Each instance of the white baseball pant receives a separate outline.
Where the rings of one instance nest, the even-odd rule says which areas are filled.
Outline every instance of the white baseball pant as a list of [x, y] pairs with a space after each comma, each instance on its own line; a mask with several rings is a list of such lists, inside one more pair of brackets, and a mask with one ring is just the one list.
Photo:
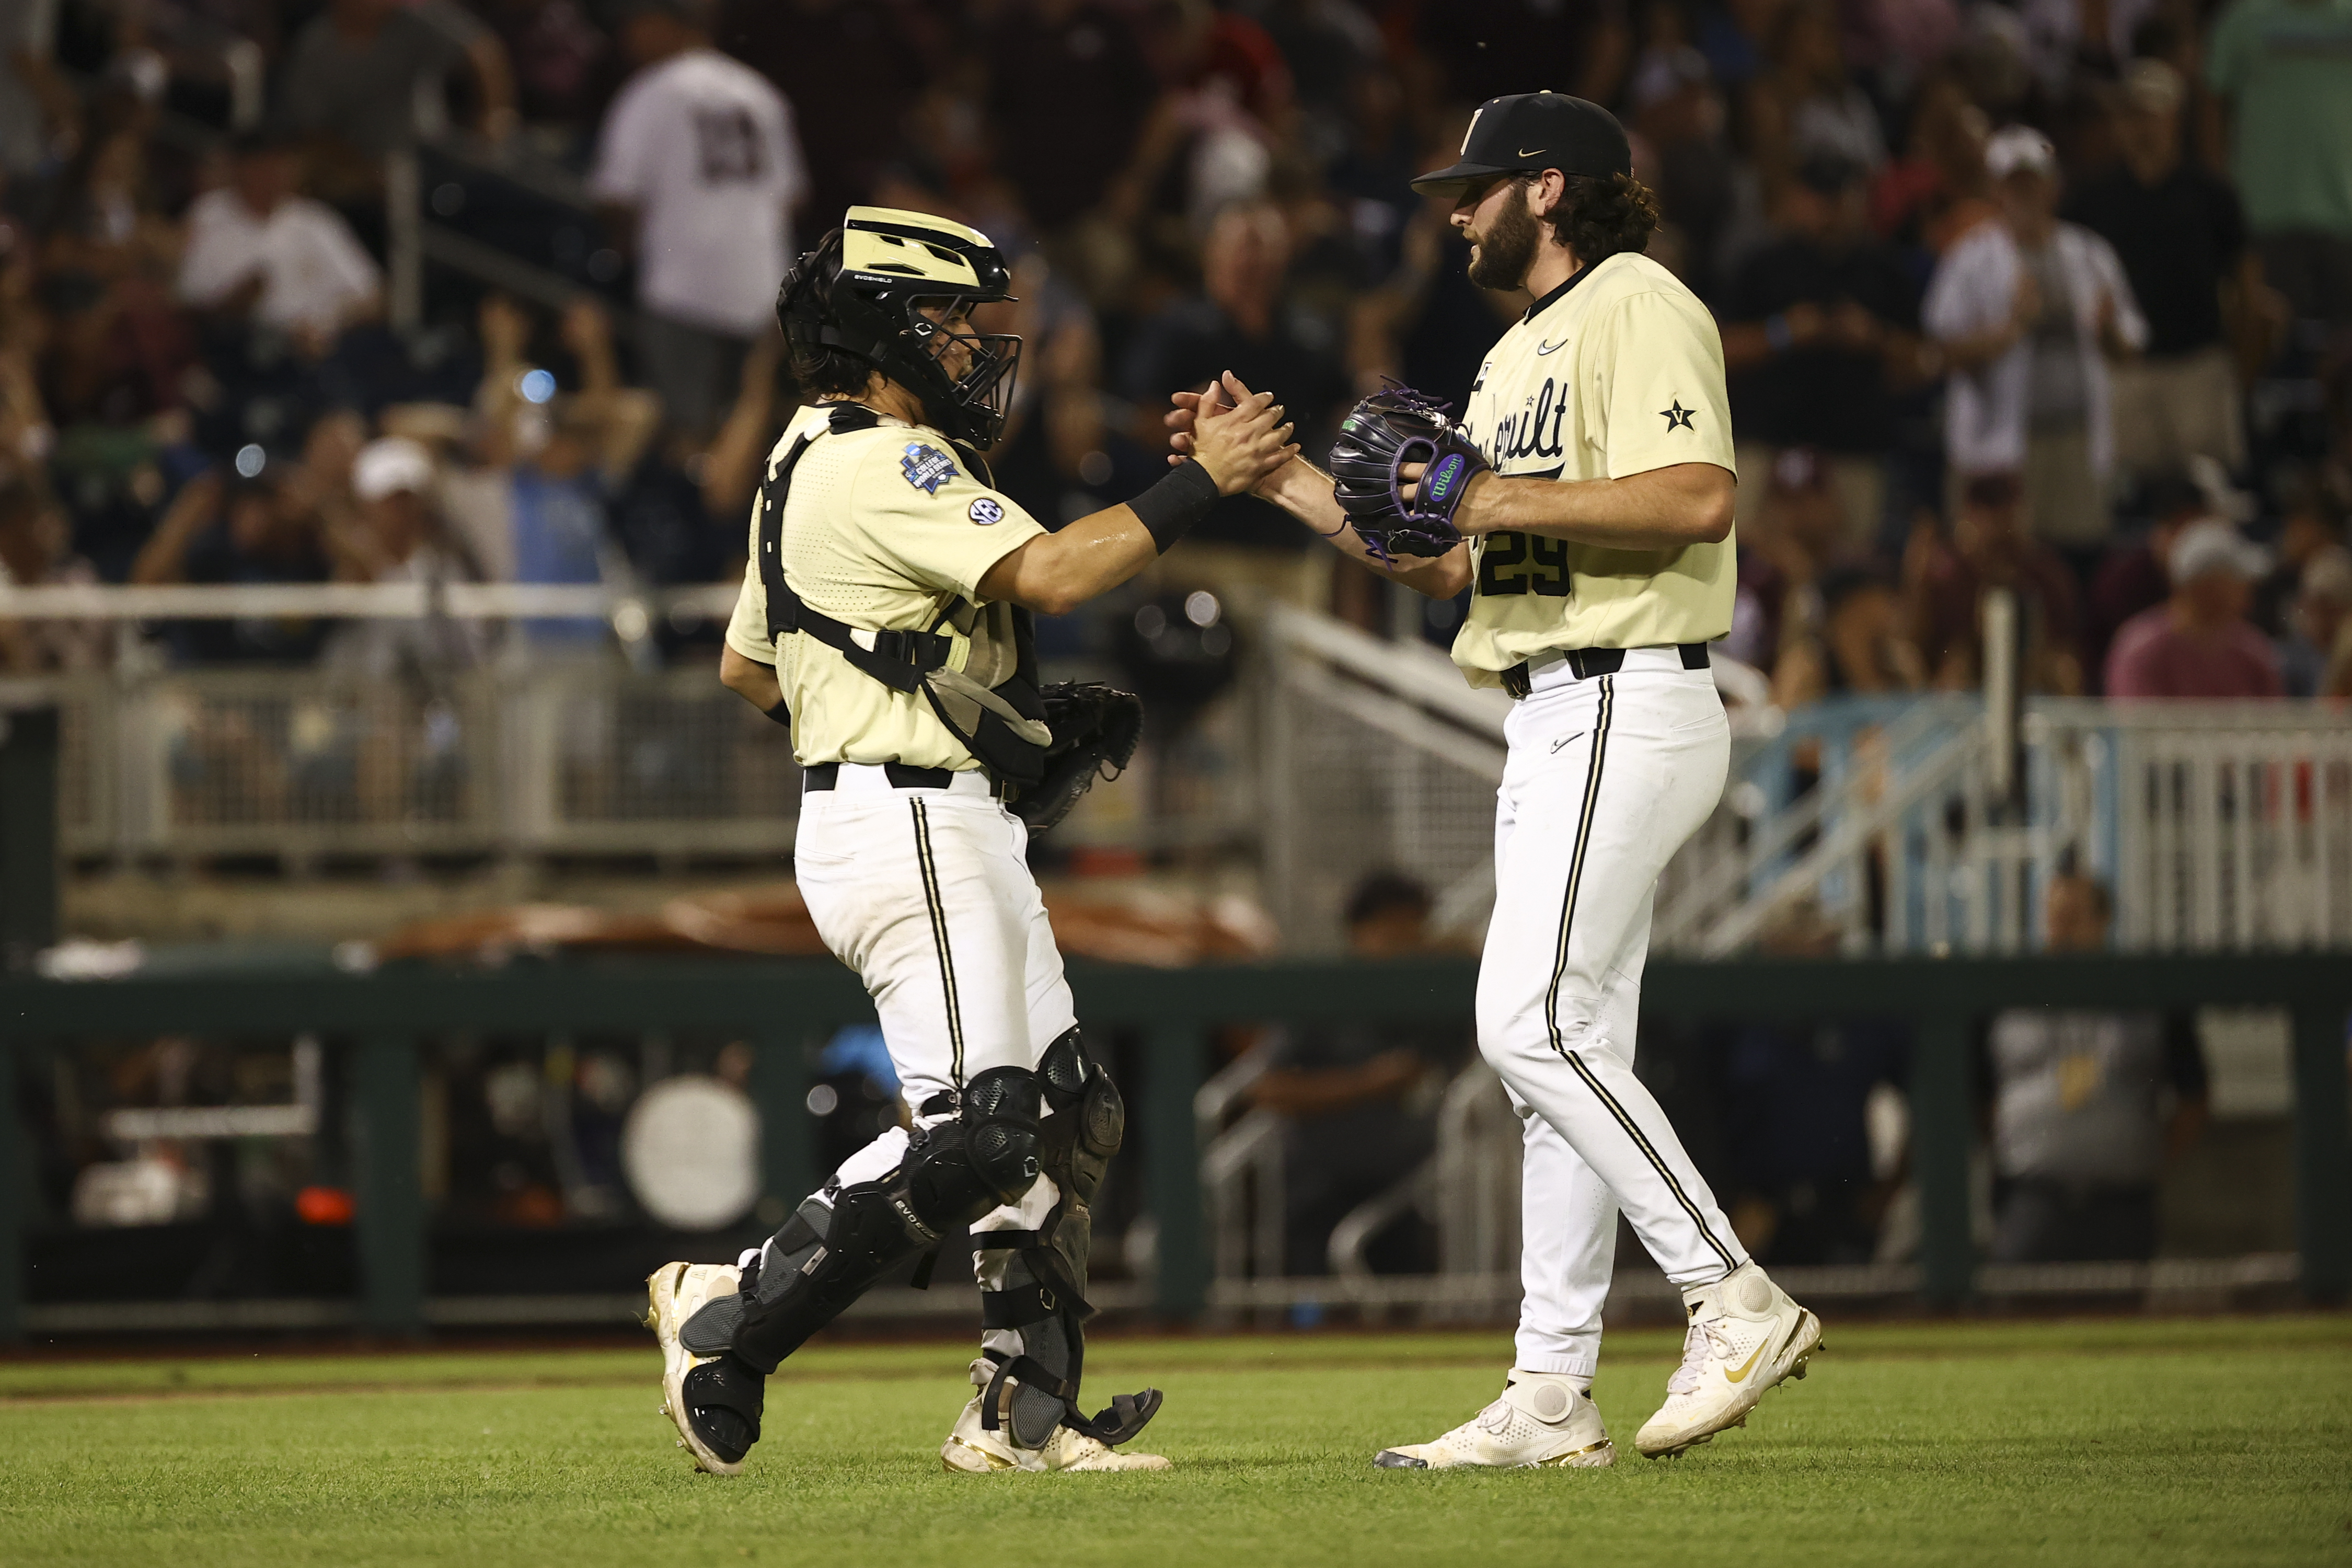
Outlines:
[[[1026, 864], [1027, 826], [992, 796], [981, 772], [959, 773], [947, 789], [897, 787], [881, 766], [842, 763], [833, 789], [805, 792], [794, 847], [795, 878], [819, 932], [835, 956], [858, 972], [870, 994], [907, 1102], [921, 1121], [924, 1102], [996, 1066], [1034, 1068], [1048, 1046], [1075, 1025], [1074, 1004], [1039, 889]], [[974, 1231], [1036, 1228], [1059, 1199], [1057, 1184], [1043, 1175], [1020, 1204], [993, 1210], [972, 1226]], [[906, 1145], [906, 1132], [894, 1128], [843, 1163], [835, 1178], [844, 1184], [877, 1179], [895, 1166]], [[982, 1253], [982, 1285], [997, 1289], [1010, 1253]], [[984, 1336], [988, 1348], [1014, 1349], [1013, 1333]]]
[[1506, 722], [1508, 758], [1496, 805], [1496, 900], [1483, 954], [1476, 1005], [1480, 1052], [1501, 1077], [1524, 1122], [1522, 1303], [1516, 1365], [1590, 1379], [1595, 1370], [1621, 1208], [1669, 1279], [1685, 1288], [1712, 1282], [1746, 1260], [1746, 1254], [1660, 1107], [1633, 1070], [1639, 998], [1656, 883], [1667, 861], [1715, 808], [1727, 773], [1729, 728], [1708, 670], [1684, 670], [1675, 648], [1629, 650], [1621, 672], [1578, 680], [1563, 662], [1539, 669]]

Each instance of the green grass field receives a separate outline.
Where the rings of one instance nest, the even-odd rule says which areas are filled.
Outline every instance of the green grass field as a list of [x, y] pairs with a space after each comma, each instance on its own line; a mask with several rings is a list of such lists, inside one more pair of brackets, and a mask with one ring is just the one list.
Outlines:
[[470, 1563], [593, 1565], [726, 1563], [1001, 1565], [1509, 1563], [1734, 1564], [2352, 1563], [2352, 1316], [2285, 1319], [1838, 1327], [1808, 1381], [1769, 1396], [1752, 1424], [1676, 1462], [1643, 1462], [1629, 1439], [1656, 1401], [1679, 1339], [1659, 1332], [1613, 1334], [1596, 1394], [1623, 1447], [1609, 1471], [1442, 1474], [1374, 1471], [1369, 1458], [1383, 1442], [1423, 1438], [1475, 1412], [1497, 1388], [1509, 1345], [1499, 1334], [1101, 1341], [1089, 1361], [1090, 1394], [1158, 1383], [1170, 1400], [1149, 1436], [1178, 1467], [1162, 1475], [949, 1477], [935, 1450], [965, 1395], [958, 1345], [842, 1347], [804, 1352], [770, 1385], [766, 1436], [745, 1477], [725, 1481], [691, 1473], [657, 1415], [656, 1354], [643, 1351], [0, 1363], [0, 1564]]

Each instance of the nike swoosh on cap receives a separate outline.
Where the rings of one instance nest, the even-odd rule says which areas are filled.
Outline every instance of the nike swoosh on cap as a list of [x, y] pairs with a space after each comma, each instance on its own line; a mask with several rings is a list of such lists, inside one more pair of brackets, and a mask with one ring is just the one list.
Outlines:
[[1548, 150], [1542, 149], [1535, 150], [1519, 150], [1516, 155], [1524, 158], [1540, 156]]

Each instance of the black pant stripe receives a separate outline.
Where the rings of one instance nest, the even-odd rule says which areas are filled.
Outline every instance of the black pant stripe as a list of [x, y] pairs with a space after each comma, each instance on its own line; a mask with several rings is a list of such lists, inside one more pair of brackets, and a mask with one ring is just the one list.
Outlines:
[[910, 799], [918, 856], [927, 909], [940, 966], [952, 1058], [951, 1081], [960, 1089], [964, 1074], [964, 1044], [958, 992], [947, 921], [931, 847], [924, 800]]
[[1611, 1095], [1577, 1052], [1563, 1050], [1561, 1054], [1586, 1085], [1606, 1107], [1665, 1183], [1677, 1203], [1688, 1215], [1711, 1249], [1715, 1251], [1728, 1269], [1738, 1268], [1738, 1260], [1712, 1232], [1700, 1210], [1623, 1106]]
[[1606, 744], [1613, 709], [1613, 677], [1600, 677], [1600, 699], [1593, 731], [1587, 782], [1557, 936], [1555, 963], [1546, 994], [1546, 1016], [1551, 1045], [1565, 1055], [1565, 1047], [1559, 1025], [1559, 996], [1568, 963], [1572, 921], [1593, 823], [1605, 758]]
[[1559, 1016], [1559, 992], [1565, 977], [1574, 911], [1594, 824], [1613, 708], [1613, 676], [1599, 676], [1600, 695], [1582, 808], [1564, 896], [1552, 975], [1546, 995], [1546, 1019], [1551, 1045], [1608, 1110], [1655, 1170], [1727, 1268], [1738, 1267], [1732, 1253], [1714, 1236], [1702, 1213], [1632, 1117], [1567, 1045], [1561, 1033]]

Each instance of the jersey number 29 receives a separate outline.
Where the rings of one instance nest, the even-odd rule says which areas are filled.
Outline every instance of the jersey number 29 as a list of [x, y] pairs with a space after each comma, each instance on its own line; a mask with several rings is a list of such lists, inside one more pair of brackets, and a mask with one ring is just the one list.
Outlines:
[[1571, 590], [1567, 556], [1568, 542], [1545, 536], [1498, 531], [1489, 535], [1481, 552], [1475, 591], [1480, 596], [1496, 597], [1532, 593], [1547, 597], [1568, 597]]

